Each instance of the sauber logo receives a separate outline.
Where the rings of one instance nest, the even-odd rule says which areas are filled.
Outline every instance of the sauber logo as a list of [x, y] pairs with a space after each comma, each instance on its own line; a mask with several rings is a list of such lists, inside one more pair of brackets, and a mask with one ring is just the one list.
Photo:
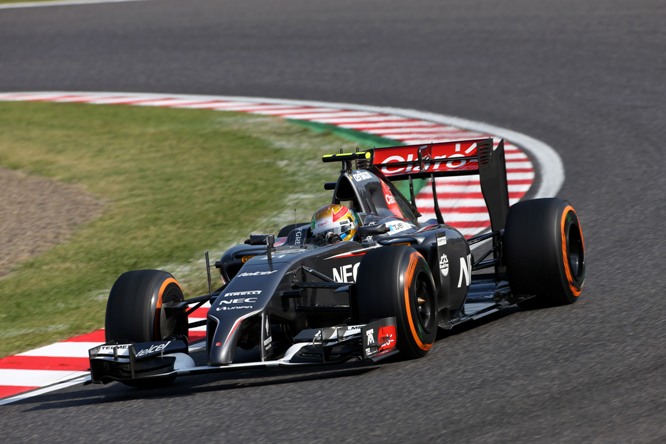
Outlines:
[[444, 253], [440, 256], [439, 266], [441, 273], [444, 277], [448, 276], [449, 272], [449, 263], [448, 256]]
[[364, 171], [358, 171], [354, 173], [353, 172], [353, 177], [356, 182], [360, 182], [365, 180], [372, 179], [373, 175], [368, 172]]

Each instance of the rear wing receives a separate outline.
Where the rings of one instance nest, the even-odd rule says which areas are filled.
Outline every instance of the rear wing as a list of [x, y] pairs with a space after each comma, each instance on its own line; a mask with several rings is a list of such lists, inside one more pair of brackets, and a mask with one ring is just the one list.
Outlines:
[[431, 179], [435, 211], [439, 222], [444, 223], [438, 204], [435, 178], [440, 177], [468, 175], [479, 175], [482, 193], [488, 210], [493, 231], [498, 231], [504, 228], [509, 206], [504, 147], [503, 139], [495, 147], [492, 138], [475, 139], [441, 142], [426, 144], [375, 148], [362, 152], [325, 155], [322, 160], [326, 162], [342, 161], [346, 169], [351, 169], [351, 161], [356, 161], [359, 167], [373, 170], [391, 181], [409, 180], [412, 206], [416, 207], [413, 184], [413, 179]]
[[414, 145], [379, 148], [373, 148], [372, 165], [378, 167], [386, 177], [396, 180], [411, 178], [430, 178], [433, 174], [435, 177], [468, 174], [478, 174], [481, 156], [486, 162], [492, 152], [492, 139], [476, 139], [460, 141], [431, 143], [423, 145]]

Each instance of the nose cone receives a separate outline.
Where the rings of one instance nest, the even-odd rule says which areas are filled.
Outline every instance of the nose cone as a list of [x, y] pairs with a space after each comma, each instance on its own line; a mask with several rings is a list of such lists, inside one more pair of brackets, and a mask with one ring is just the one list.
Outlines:
[[237, 334], [243, 318], [236, 319], [235, 322], [227, 322], [214, 316], [208, 315], [208, 339], [209, 365], [216, 366], [221, 366], [231, 364], [234, 358], [237, 342]]
[[245, 334], [241, 332], [247, 320], [250, 324], [249, 318], [261, 314], [266, 308], [284, 276], [284, 271], [290, 268], [298, 255], [286, 254], [274, 257], [270, 263], [266, 257], [254, 257], [247, 262], [229, 283], [212, 304], [208, 312], [207, 341], [210, 365], [230, 365], [234, 359], [239, 340]]

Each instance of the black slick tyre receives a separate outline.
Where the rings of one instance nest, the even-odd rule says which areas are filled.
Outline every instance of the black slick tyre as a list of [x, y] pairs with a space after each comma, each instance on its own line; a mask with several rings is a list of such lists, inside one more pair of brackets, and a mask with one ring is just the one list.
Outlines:
[[534, 295], [535, 297], [520, 305], [527, 307], [538, 307], [570, 304], [576, 301], [581, 293], [585, 277], [585, 249], [582, 229], [575, 210], [567, 201], [556, 198], [546, 198], [523, 201], [511, 206], [507, 219], [503, 243], [503, 255], [509, 280], [513, 293], [520, 296]]
[[166, 310], [162, 308], [165, 303], [185, 300], [179, 284], [172, 275], [166, 272], [157, 270], [136, 270], [124, 273], [115, 282], [110, 292], [107, 304], [105, 324], [106, 343], [131, 343], [159, 341], [168, 337], [187, 336], [188, 321], [184, 311]]
[[425, 356], [434, 343], [437, 332], [437, 300], [436, 289], [431, 272], [424, 257], [411, 247], [396, 246], [375, 249], [367, 253], [359, 267], [356, 285], [357, 304], [360, 321], [366, 323], [376, 319], [395, 316], [397, 323], [397, 347], [402, 357], [410, 359]]

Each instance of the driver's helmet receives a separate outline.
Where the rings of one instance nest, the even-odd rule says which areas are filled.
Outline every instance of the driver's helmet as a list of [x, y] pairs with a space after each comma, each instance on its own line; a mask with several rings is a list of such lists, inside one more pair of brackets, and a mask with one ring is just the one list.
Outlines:
[[331, 204], [320, 208], [314, 214], [311, 221], [311, 230], [315, 244], [329, 244], [341, 241], [348, 241], [353, 239], [358, 230], [360, 220], [358, 215], [352, 210], [341, 204]]

